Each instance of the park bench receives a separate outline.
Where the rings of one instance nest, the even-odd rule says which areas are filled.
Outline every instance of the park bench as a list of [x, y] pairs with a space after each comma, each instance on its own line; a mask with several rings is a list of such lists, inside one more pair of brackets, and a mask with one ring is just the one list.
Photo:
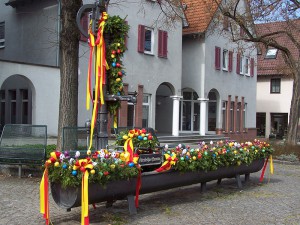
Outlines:
[[0, 143], [0, 164], [15, 165], [19, 166], [18, 174], [21, 178], [22, 170], [22, 165], [43, 165], [45, 161], [46, 154], [47, 138], [47, 125], [38, 125], [16, 124], [6, 124], [3, 129], [1, 136]]

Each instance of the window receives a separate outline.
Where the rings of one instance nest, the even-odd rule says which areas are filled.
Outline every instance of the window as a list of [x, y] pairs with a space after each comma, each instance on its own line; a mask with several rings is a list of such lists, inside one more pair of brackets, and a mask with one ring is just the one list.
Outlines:
[[271, 79], [271, 82], [270, 93], [280, 93], [280, 87], [281, 79], [279, 78], [275, 78]]
[[0, 49], [5, 47], [5, 22], [0, 22]]
[[154, 36], [154, 32], [152, 28], [145, 27], [144, 25], [139, 25], [138, 32], [138, 52], [143, 53], [149, 54], [153, 54]]
[[168, 39], [168, 33], [166, 31], [158, 30], [158, 57], [167, 58], [167, 53], [168, 53], [167, 49]]
[[221, 64], [220, 60], [221, 48], [216, 46], [215, 49], [215, 68], [216, 70], [220, 70], [221, 65], [219, 64]]
[[241, 55], [239, 59], [239, 74], [244, 74], [244, 56]]
[[223, 131], [226, 131], [227, 122], [226, 117], [227, 119], [227, 109], [226, 111], [227, 105], [227, 101], [223, 101], [222, 104], [222, 127]]
[[245, 57], [244, 70], [244, 74], [248, 76], [250, 75], [250, 58], [249, 57]]
[[129, 128], [133, 128], [134, 126], [134, 119], [135, 109], [135, 105], [132, 103], [128, 103], [128, 107], [127, 120], [127, 127]]
[[269, 48], [269, 50], [268, 48], [265, 56], [265, 59], [276, 59], [277, 55], [278, 49], [273, 48]]
[[228, 67], [229, 55], [228, 50], [224, 49], [223, 52], [222, 62], [222, 66], [223, 70], [228, 71]]
[[142, 127], [149, 127], [149, 121], [150, 105], [150, 95], [145, 95], [145, 93], [143, 97], [143, 101], [142, 112], [143, 110], [142, 119]]

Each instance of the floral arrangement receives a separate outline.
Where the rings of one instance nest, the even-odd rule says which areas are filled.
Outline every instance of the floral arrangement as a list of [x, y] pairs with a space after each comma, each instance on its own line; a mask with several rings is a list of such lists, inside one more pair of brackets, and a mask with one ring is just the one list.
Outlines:
[[[46, 162], [49, 172], [49, 180], [52, 182], [57, 182], [61, 183], [63, 187], [80, 185], [83, 173], [88, 170], [90, 175], [89, 180], [90, 183], [98, 183], [104, 185], [109, 181], [120, 180], [125, 180], [137, 177], [142, 169], [138, 163], [138, 153], [134, 151], [134, 157], [130, 161], [128, 151], [119, 151], [103, 149], [92, 153], [89, 149], [87, 152], [87, 156], [81, 159], [79, 150], [76, 152], [75, 157], [70, 157], [68, 150], [63, 153], [58, 151], [52, 152], [50, 157]], [[250, 165], [255, 160], [268, 157], [273, 153], [273, 149], [268, 143], [255, 140], [251, 142], [240, 143], [227, 141], [219, 141], [215, 143], [211, 142], [207, 144], [203, 142], [199, 144], [199, 148], [194, 148], [180, 144], [174, 148], [170, 148], [166, 145], [162, 151], [165, 157], [165, 160], [161, 167], [156, 169], [158, 173], [166, 170], [173, 169], [181, 172], [196, 171], [211, 171], [216, 170], [221, 167], [238, 166], [242, 164]], [[146, 131], [146, 129], [135, 129], [122, 132], [117, 136], [116, 144], [122, 146], [131, 141], [135, 149], [144, 147], [154, 149], [158, 147], [158, 141], [156, 137]]]
[[136, 148], [140, 147], [143, 148], [147, 148], [154, 149], [159, 146], [159, 142], [156, 136], [151, 133], [152, 132], [147, 132], [147, 130], [143, 128], [144, 129], [135, 129], [123, 131], [119, 133], [116, 137], [116, 141], [115, 144], [119, 146], [124, 146], [126, 141], [127, 141], [130, 139], [131, 139], [134, 147]]
[[219, 141], [214, 144], [211, 140], [210, 145], [204, 142], [200, 143], [198, 149], [190, 148], [189, 146], [179, 145], [176, 148], [170, 149], [166, 145], [165, 150], [165, 160], [174, 169], [182, 172], [203, 170], [204, 171], [211, 171], [216, 170], [221, 167], [238, 166], [242, 164], [250, 165], [254, 160], [262, 158], [266, 158], [272, 154], [273, 150], [269, 144], [255, 139], [253, 142], [249, 142], [241, 143], [226, 141]]
[[65, 151], [64, 153], [57, 151], [51, 153], [51, 157], [47, 160], [46, 164], [49, 170], [49, 180], [52, 182], [57, 182], [62, 184], [62, 187], [66, 187], [71, 186], [71, 187], [80, 186], [83, 173], [87, 170], [89, 170], [89, 183], [99, 183], [105, 185], [108, 181], [121, 180], [126, 180], [137, 176], [139, 172], [139, 165], [135, 164], [132, 162], [126, 162], [125, 159], [124, 152], [113, 151], [111, 152], [105, 149], [92, 153], [89, 149], [87, 152], [87, 157], [80, 159], [80, 153], [81, 152], [77, 151], [74, 158], [70, 157], [69, 152]]

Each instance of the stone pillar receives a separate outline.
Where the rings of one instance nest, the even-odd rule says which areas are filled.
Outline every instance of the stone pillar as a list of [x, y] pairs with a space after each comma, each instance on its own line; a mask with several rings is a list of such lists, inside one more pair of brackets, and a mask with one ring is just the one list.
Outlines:
[[[121, 101], [121, 107], [119, 111], [119, 116], [118, 127], [127, 127], [128, 111], [128, 102], [126, 101]], [[123, 85], [123, 90], [125, 95], [128, 95], [128, 85], [129, 84], [125, 83]]]
[[227, 115], [226, 118], [227, 122], [226, 120], [226, 130], [224, 131], [229, 132], [231, 131], [230, 126], [231, 128], [231, 109], [230, 111], [231, 107], [231, 95], [228, 95], [228, 98], [226, 110], [227, 111], [226, 114]]
[[196, 99], [200, 101], [200, 125], [199, 134], [204, 136], [206, 132], [206, 126], [207, 114], [206, 116], [207, 112], [207, 103], [209, 99], [201, 98]]
[[172, 128], [172, 135], [175, 136], [179, 136], [179, 120], [180, 114], [179, 116], [180, 99], [183, 97], [181, 96], [170, 96], [173, 100], [173, 111]]
[[135, 125], [134, 127], [142, 128], [142, 119], [143, 113], [142, 109], [143, 101], [143, 90], [144, 86], [142, 85], [138, 85], [138, 89], [137, 102], [135, 108]]
[[240, 117], [240, 131], [241, 133], [245, 131], [244, 122], [244, 97], [241, 97], [241, 101], [240, 114], [241, 112]]
[[238, 100], [238, 96], [235, 96], [234, 109], [233, 108], [234, 112], [234, 125], [233, 132], [236, 132], [237, 130], [237, 114]]

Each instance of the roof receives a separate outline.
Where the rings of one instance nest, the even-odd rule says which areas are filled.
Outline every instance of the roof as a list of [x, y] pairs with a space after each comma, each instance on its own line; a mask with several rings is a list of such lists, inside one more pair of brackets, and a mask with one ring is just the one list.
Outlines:
[[187, 34], [202, 33], [206, 31], [217, 9], [217, 5], [216, 1], [212, 0], [183, 0], [183, 3], [185, 3], [187, 7], [185, 11], [186, 17], [189, 25], [187, 28], [183, 29], [183, 34], [185, 35]]
[[[278, 51], [275, 59], [265, 59], [267, 49], [264, 45], [260, 44], [259, 46], [261, 51], [257, 58], [258, 61], [257, 72], [258, 75], [288, 75], [289, 68], [287, 67], [285, 62], [281, 51]], [[258, 36], [272, 32], [280, 31], [282, 30], [286, 30], [288, 26], [287, 22], [271, 22], [273, 23], [256, 24], [256, 31]], [[274, 36], [274, 39], [280, 44], [284, 46], [290, 50], [293, 56], [297, 59], [299, 58], [299, 51], [286, 34], [283, 34]], [[299, 30], [293, 28], [293, 35], [300, 43], [300, 37]], [[292, 20], [292, 24], [299, 28], [300, 26], [300, 20]]]

